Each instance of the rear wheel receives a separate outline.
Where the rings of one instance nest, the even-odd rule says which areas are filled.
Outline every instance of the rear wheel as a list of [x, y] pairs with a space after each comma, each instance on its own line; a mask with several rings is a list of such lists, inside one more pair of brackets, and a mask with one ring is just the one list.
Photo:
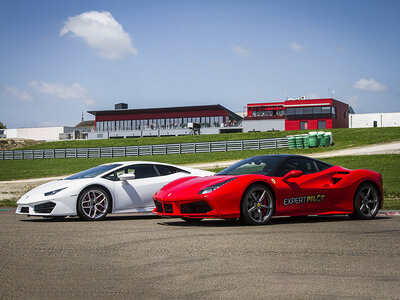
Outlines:
[[250, 225], [263, 225], [267, 223], [273, 215], [275, 208], [275, 200], [273, 195], [271, 191], [265, 186], [261, 184], [254, 184], [247, 189], [244, 194], [242, 199], [241, 206], [241, 220]]
[[107, 192], [103, 188], [97, 187], [89, 187], [83, 191], [79, 197], [77, 205], [77, 210], [79, 217], [85, 220], [91, 221], [104, 219], [111, 207], [111, 200]]
[[365, 183], [360, 185], [355, 194], [354, 201], [354, 214], [348, 215], [353, 219], [362, 219], [366, 220], [375, 218], [376, 214], [378, 213], [380, 201], [380, 194], [376, 187], [369, 183]]

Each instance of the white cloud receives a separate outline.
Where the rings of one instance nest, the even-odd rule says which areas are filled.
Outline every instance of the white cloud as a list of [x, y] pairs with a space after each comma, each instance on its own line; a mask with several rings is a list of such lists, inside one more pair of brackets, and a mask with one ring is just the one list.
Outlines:
[[303, 50], [304, 46], [300, 44], [293, 42], [291, 44], [290, 42], [290, 47], [292, 51], [297, 52], [301, 52]]
[[60, 32], [60, 37], [69, 33], [74, 36], [84, 39], [89, 46], [97, 50], [100, 56], [111, 59], [115, 59], [130, 55], [137, 55], [137, 50], [132, 46], [132, 42], [130, 36], [123, 28], [113, 17], [110, 12], [105, 11], [101, 12], [95, 11], [89, 11], [73, 17], [69, 17]]
[[387, 89], [387, 87], [371, 78], [372, 79], [366, 80], [368, 79], [361, 79], [354, 83], [354, 87], [361, 90], [374, 91], [383, 91]]
[[84, 88], [78, 83], [74, 83], [68, 86], [62, 83], [40, 82], [35, 81], [31, 81], [29, 84], [30, 87], [40, 92], [40, 93], [56, 97], [60, 99], [78, 100], [82, 100], [86, 105], [94, 105], [95, 103], [93, 99], [91, 98], [88, 90]]
[[249, 50], [237, 45], [232, 45], [231, 47], [231, 51], [235, 54], [239, 56], [245, 57], [249, 57], [250, 55], [250, 54]]
[[6, 91], [10, 94], [22, 101], [32, 101], [33, 99], [31, 95], [27, 92], [22, 90], [20, 90], [16, 88], [8, 86], [5, 86], [4, 89]]

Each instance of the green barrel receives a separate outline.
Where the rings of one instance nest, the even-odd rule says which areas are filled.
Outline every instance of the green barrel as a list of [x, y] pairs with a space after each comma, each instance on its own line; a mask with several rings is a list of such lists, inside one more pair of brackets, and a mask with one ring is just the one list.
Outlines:
[[300, 149], [304, 147], [303, 141], [303, 137], [300, 135], [295, 135], [296, 144], [296, 148], [299, 148]]
[[326, 146], [330, 146], [331, 144], [332, 137], [332, 133], [330, 132], [326, 132], [324, 136], [325, 147]]
[[296, 147], [296, 141], [294, 136], [292, 134], [291, 136], [287, 136], [288, 140], [288, 145], [289, 149], [295, 149]]
[[317, 146], [323, 146], [324, 141], [323, 140], [324, 134], [326, 134], [322, 131], [319, 131], [317, 134]]
[[308, 140], [309, 135], [307, 134], [302, 134], [303, 142], [304, 149], [305, 148], [309, 148], [309, 138]]
[[309, 147], [317, 147], [317, 132], [310, 132], [309, 135], [308, 139], [309, 145]]

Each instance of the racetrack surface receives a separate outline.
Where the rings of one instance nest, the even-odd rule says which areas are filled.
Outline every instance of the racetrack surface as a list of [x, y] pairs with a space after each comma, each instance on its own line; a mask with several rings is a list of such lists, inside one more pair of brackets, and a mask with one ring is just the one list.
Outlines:
[[10, 211], [0, 213], [0, 258], [2, 269], [0, 273], [0, 298], [14, 299], [29, 298], [56, 298], [89, 299], [93, 298], [154, 299], [313, 299], [373, 298], [398, 299], [400, 294], [400, 217], [382, 217], [369, 221], [353, 221], [344, 216], [289, 218], [272, 218], [270, 225], [253, 227], [242, 225], [236, 221], [210, 220], [195, 224], [190, 224], [175, 218], [167, 219], [149, 215], [113, 215], [100, 222], [83, 222], [76, 218], [68, 218], [62, 221], [19, 216]]

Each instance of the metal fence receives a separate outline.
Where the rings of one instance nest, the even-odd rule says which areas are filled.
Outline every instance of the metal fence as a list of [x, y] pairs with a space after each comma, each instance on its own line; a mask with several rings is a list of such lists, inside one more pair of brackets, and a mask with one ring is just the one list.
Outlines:
[[0, 151], [0, 160], [44, 159], [65, 158], [91, 158], [114, 157], [128, 157], [133, 156], [178, 154], [195, 153], [226, 152], [230, 151], [253, 150], [284, 148], [288, 148], [288, 141], [286, 137], [284, 138], [279, 138], [252, 140], [222, 141], [214, 142], [185, 143], [179, 144], [167, 144], [151, 145], [135, 146], [113, 147], [85, 148], [53, 149], [31, 150], [20, 150]]

